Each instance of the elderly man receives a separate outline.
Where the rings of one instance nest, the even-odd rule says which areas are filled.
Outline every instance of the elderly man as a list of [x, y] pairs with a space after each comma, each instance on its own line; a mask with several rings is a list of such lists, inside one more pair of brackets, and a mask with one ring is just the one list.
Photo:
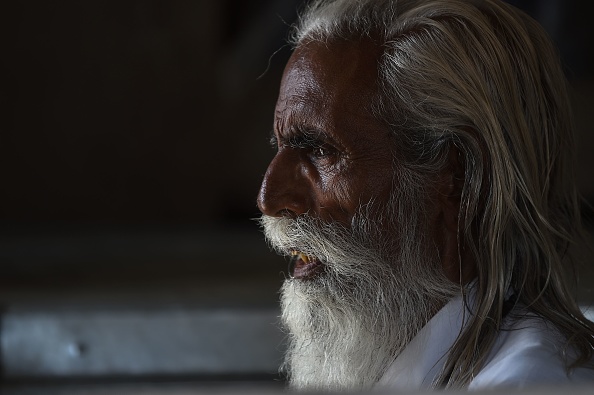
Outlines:
[[292, 270], [282, 289], [282, 317], [290, 339], [284, 368], [294, 389], [434, 388], [479, 388], [593, 381], [594, 325], [584, 318], [569, 291], [563, 270], [572, 262], [568, 249], [580, 233], [578, 199], [572, 175], [572, 132], [565, 83], [555, 53], [541, 28], [522, 12], [497, 0], [341, 0], [316, 2], [306, 11], [292, 37], [295, 49], [284, 71], [275, 113], [273, 141], [278, 150], [265, 175], [258, 199], [265, 235], [275, 250], [291, 258]]

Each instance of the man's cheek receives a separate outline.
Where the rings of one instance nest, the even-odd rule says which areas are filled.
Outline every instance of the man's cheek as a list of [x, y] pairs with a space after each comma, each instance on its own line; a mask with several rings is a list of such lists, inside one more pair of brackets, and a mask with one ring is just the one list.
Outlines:
[[327, 181], [322, 190], [322, 195], [320, 199], [320, 209], [323, 217], [329, 216], [328, 220], [337, 221], [345, 224], [349, 224], [352, 217], [357, 210], [359, 205], [360, 197], [353, 185], [351, 180], [346, 177], [335, 177]]

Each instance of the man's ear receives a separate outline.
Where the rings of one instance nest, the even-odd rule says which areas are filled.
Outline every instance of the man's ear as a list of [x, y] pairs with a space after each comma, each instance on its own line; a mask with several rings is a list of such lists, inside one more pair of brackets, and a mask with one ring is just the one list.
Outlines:
[[466, 284], [476, 276], [476, 268], [471, 256], [465, 251], [463, 230], [460, 221], [460, 209], [463, 189], [465, 182], [465, 162], [462, 152], [457, 146], [451, 144], [447, 153], [446, 162], [442, 168], [437, 181], [437, 204], [439, 212], [435, 230], [440, 249], [440, 258], [445, 275], [452, 281], [459, 284]]
[[445, 166], [442, 169], [438, 181], [438, 187], [439, 191], [438, 195], [439, 203], [443, 211], [443, 218], [446, 226], [449, 231], [457, 233], [459, 229], [459, 219], [461, 198], [465, 180], [465, 165], [462, 153], [456, 145], [450, 144]]

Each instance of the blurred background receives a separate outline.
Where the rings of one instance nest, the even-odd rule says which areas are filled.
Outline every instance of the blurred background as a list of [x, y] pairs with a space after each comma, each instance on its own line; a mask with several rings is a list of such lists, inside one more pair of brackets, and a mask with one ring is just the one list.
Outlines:
[[[1, 39], [0, 62], [0, 122], [0, 382], [3, 388], [22, 393], [68, 393], [82, 389], [107, 392], [117, 389], [173, 391], [180, 388], [282, 388], [283, 380], [276, 372], [282, 356], [282, 333], [277, 329], [278, 289], [286, 273], [286, 262], [269, 251], [253, 219], [259, 215], [255, 203], [259, 184], [273, 153], [267, 142], [272, 125], [272, 114], [282, 69], [291, 51], [283, 44], [302, 0], [229, 0], [11, 1], [0, 4]], [[572, 88], [578, 136], [578, 184], [588, 203], [594, 204], [594, 130], [590, 118], [594, 103], [594, 34], [586, 2], [575, 0], [515, 0], [510, 2], [528, 12], [543, 24], [559, 48]], [[592, 304], [592, 273], [585, 265], [580, 298], [585, 306]], [[594, 231], [593, 212], [584, 205], [584, 220], [591, 235]]]

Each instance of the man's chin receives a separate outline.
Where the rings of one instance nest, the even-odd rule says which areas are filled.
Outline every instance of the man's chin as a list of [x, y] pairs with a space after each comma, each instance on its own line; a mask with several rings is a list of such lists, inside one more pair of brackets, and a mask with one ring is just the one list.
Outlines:
[[[281, 289], [282, 320], [289, 333], [289, 344], [284, 367], [289, 377], [291, 387], [300, 390], [357, 390], [368, 389], [378, 380], [389, 365], [398, 351], [394, 349], [394, 344], [400, 342], [393, 337], [399, 325], [392, 312], [379, 313], [385, 318], [387, 314], [394, 324], [384, 327], [378, 327], [376, 306], [371, 306], [367, 309], [363, 308], [361, 303], [352, 303], [352, 299], [357, 292], [348, 297], [342, 287], [336, 288], [327, 277], [322, 281], [304, 281], [294, 278], [286, 281]], [[325, 274], [318, 274], [318, 279]], [[340, 293], [345, 297], [339, 298]]]
[[[282, 321], [289, 334], [289, 341], [284, 368], [288, 376], [291, 387], [300, 390], [328, 390], [333, 391], [370, 389], [383, 375], [392, 362], [426, 323], [437, 306], [441, 306], [447, 298], [448, 286], [445, 278], [431, 280], [429, 274], [423, 283], [413, 269], [390, 275], [383, 270], [388, 263], [360, 261], [357, 265], [353, 262], [341, 266], [339, 273], [333, 265], [324, 265], [324, 271], [306, 280], [294, 277], [284, 282], [281, 292]], [[444, 290], [444, 294], [436, 295], [426, 291], [435, 288]], [[344, 266], [357, 269], [347, 272]]]

